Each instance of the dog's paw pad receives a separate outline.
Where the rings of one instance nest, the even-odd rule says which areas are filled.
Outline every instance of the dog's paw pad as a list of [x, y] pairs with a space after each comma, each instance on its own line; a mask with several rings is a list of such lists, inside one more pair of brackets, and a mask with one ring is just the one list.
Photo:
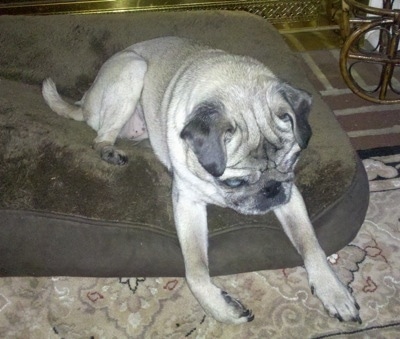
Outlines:
[[124, 165], [128, 162], [128, 158], [123, 152], [119, 151], [112, 147], [104, 147], [101, 151], [101, 158], [105, 161], [111, 164], [116, 165], [120, 165], [118, 166]]
[[117, 166], [118, 165], [124, 165], [128, 163], [128, 157], [124, 154], [118, 154]]
[[247, 318], [247, 322], [250, 322], [254, 320], [254, 314], [251, 312], [253, 311], [248, 309], [242, 313], [241, 317], [243, 317]]
[[254, 320], [254, 316], [251, 310], [247, 309], [240, 301], [236, 299], [231, 297], [227, 292], [223, 291], [221, 291], [221, 293], [224, 299], [227, 304], [234, 308], [235, 312], [238, 316], [240, 318], [246, 318], [247, 322], [252, 322], [250, 321]]

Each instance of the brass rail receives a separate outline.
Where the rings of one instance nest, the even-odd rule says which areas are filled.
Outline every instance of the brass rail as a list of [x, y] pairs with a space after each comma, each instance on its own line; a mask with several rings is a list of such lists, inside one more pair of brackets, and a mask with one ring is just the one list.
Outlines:
[[310, 22], [317, 20], [320, 10], [320, 0], [216, 0], [110, 0], [91, 0], [81, 1], [77, 0], [51, 1], [52, 0], [10, 1], [5, 0], [2, 4], [0, 0], [0, 15], [9, 15], [22, 14], [26, 15], [37, 14], [41, 15], [54, 14], [81, 14], [150, 11], [193, 10], [200, 9], [243, 10], [263, 17], [267, 19], [272, 23]]

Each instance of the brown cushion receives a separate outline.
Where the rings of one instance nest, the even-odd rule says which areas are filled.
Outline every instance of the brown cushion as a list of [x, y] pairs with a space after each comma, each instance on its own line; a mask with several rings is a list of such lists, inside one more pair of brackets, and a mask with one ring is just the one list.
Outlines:
[[[84, 124], [59, 117], [46, 106], [40, 94], [40, 82], [50, 75], [59, 86], [60, 92], [74, 100], [79, 99], [94, 78], [101, 64], [114, 53], [136, 42], [160, 36], [175, 35], [193, 38], [234, 53], [250, 55], [263, 62], [285, 80], [314, 94], [314, 104], [310, 119], [314, 135], [298, 166], [298, 184], [303, 194], [320, 241], [327, 254], [337, 251], [353, 239], [363, 221], [368, 203], [368, 186], [365, 173], [346, 136], [337, 123], [332, 113], [306, 78], [300, 59], [290, 51], [275, 29], [262, 18], [243, 12], [197, 11], [193, 12], [163, 12], [73, 16], [68, 15], [35, 17], [0, 16], [0, 39], [2, 47], [0, 54], [0, 275], [132, 276], [180, 276], [184, 274], [183, 261], [174, 227], [170, 191], [171, 179], [164, 167], [159, 163], [146, 142], [137, 145], [119, 140], [119, 147], [129, 155], [129, 165], [117, 167], [104, 163], [90, 147], [96, 133]], [[242, 216], [231, 210], [209, 206], [210, 251], [210, 270], [213, 275], [295, 266], [303, 263], [272, 213], [262, 216]]]

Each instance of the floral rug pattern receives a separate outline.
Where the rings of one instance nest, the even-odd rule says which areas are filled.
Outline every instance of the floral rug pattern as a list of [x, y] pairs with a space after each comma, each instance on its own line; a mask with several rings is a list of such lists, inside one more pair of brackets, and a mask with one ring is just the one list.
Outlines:
[[[366, 219], [355, 240], [328, 260], [343, 282], [351, 288], [361, 308], [362, 324], [352, 323], [342, 323], [326, 314], [319, 300], [312, 295], [308, 286], [306, 273], [303, 267], [280, 270], [254, 272], [214, 278], [215, 283], [237, 297], [255, 313], [255, 321], [241, 325], [223, 325], [205, 315], [182, 278], [74, 278], [70, 277], [24, 278], [0, 278], [0, 338], [7, 338], [170, 338], [251, 338], [364, 338], [368, 337], [397, 338], [400, 329], [400, 191], [398, 186], [399, 168], [390, 157], [390, 164], [385, 164], [385, 159], [364, 159], [372, 187], [370, 204]], [[372, 183], [378, 179], [382, 182], [378, 188]]]

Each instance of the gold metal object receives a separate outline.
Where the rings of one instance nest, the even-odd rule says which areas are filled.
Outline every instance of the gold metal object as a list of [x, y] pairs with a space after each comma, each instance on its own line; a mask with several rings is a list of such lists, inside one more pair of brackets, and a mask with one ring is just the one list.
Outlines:
[[[400, 59], [398, 51], [400, 32], [400, 11], [392, 8], [393, 4], [393, 0], [382, 0], [383, 8], [379, 8], [371, 7], [356, 0], [344, 0], [343, 5], [343, 16], [342, 31], [345, 41], [342, 47], [340, 57], [340, 71], [348, 87], [357, 95], [369, 101], [388, 104], [393, 103], [400, 103], [400, 88], [396, 88], [394, 83], [393, 74], [395, 69], [400, 63]], [[380, 76], [377, 80], [377, 85], [372, 88], [366, 88], [361, 85], [354, 72], [354, 68], [359, 64], [376, 65], [381, 66]], [[378, 40], [376, 46], [371, 46], [366, 38], [370, 33], [378, 32]]]
[[20, 1], [0, 0], [0, 15], [5, 14], [11, 15], [18, 14], [75, 14], [129, 12], [138, 11], [156, 11], [209, 9], [242, 10], [259, 15], [267, 19], [272, 23], [308, 22], [317, 20], [320, 9], [320, 0], [256, 0], [252, 1], [242, 0], [222, 0], [218, 1], [206, 0], [158, 0], [154, 1], [148, 0], [91, 0], [81, 1], [75, 0], [53, 1], [49, 0], [45, 1], [38, 0], [34, 1]]

